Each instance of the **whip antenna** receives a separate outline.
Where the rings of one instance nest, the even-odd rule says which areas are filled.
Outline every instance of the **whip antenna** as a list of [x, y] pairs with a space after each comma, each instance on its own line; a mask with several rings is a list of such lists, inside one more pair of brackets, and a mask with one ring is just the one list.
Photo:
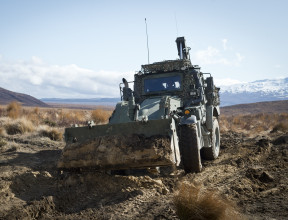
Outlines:
[[150, 64], [149, 59], [149, 48], [148, 37], [148, 33], [147, 26], [146, 17], [145, 19], [146, 29], [146, 33], [147, 45], [148, 59], [148, 64]]

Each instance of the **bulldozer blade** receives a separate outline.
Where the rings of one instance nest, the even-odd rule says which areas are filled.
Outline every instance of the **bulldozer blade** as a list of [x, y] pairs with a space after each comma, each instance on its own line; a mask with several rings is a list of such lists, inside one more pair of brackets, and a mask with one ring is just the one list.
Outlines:
[[65, 135], [66, 146], [63, 150], [61, 158], [58, 164], [58, 168], [62, 169], [87, 168], [110, 170], [164, 166], [175, 164], [179, 164], [180, 160], [178, 143], [174, 118], [169, 119], [153, 120], [145, 122], [133, 122], [114, 124], [99, 125], [91, 127], [66, 128]]

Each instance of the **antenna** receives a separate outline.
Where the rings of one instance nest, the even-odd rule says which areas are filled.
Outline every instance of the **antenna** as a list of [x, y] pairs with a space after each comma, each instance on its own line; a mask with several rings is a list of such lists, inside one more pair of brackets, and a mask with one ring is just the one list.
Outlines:
[[148, 58], [148, 64], [150, 64], [149, 59], [149, 46], [148, 39], [148, 35], [147, 24], [146, 19], [145, 17], [146, 30], [146, 34], [147, 44]]

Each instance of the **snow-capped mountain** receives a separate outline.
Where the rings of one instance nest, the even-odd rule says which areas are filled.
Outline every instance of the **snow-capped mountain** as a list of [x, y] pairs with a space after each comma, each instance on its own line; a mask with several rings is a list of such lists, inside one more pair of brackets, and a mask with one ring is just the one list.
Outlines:
[[288, 78], [283, 78], [281, 79], [272, 79], [260, 80], [252, 82], [237, 84], [232, 85], [228, 86], [220, 86], [221, 106], [225, 106], [238, 104], [249, 103], [268, 101], [288, 100]]

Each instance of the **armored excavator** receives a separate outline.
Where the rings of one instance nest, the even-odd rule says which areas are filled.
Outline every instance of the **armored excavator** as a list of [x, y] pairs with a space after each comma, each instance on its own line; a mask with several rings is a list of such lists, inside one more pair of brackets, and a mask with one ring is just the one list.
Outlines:
[[[185, 37], [178, 37], [176, 41], [179, 59], [163, 61], [145, 65], [134, 76], [134, 81], [128, 82], [125, 78], [119, 85], [120, 89], [121, 101], [117, 104], [108, 124], [96, 125], [90, 122], [88, 126], [65, 128], [65, 135], [66, 146], [63, 150], [61, 158], [58, 162], [58, 168], [63, 170], [70, 169], [90, 169], [113, 170], [138, 169], [166, 166], [182, 166], [186, 172], [200, 172], [202, 167], [201, 159], [212, 160], [218, 157], [220, 148], [220, 131], [218, 121], [220, 110], [219, 88], [214, 85], [213, 77], [208, 73], [201, 73], [199, 65], [192, 65], [189, 53], [190, 48], [186, 46]], [[134, 84], [133, 91], [129, 86]]]

